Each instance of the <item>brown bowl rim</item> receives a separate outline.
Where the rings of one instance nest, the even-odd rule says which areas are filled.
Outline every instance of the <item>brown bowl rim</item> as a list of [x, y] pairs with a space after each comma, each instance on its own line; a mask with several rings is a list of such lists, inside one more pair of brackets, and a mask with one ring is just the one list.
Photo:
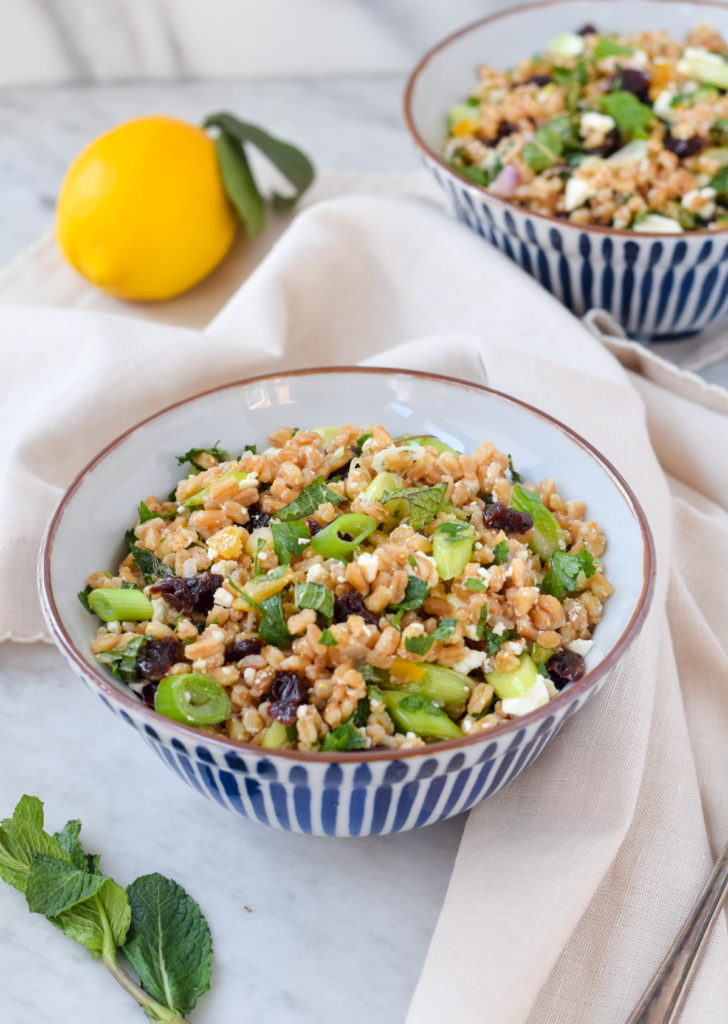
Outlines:
[[[608, 459], [579, 434], [552, 416], [523, 401], [496, 389], [445, 375], [393, 367], [362, 367], [345, 365], [303, 369], [257, 375], [208, 389], [168, 405], [133, 425], [109, 443], [79, 471], [62, 497], [47, 526], [39, 554], [39, 590], [45, 616], [57, 645], [85, 679], [94, 683], [103, 695], [154, 727], [167, 729], [195, 743], [210, 744], [223, 751], [245, 750], [258, 757], [304, 762], [342, 763], [396, 760], [428, 756], [477, 744], [486, 744], [495, 738], [515, 733], [526, 725], [546, 717], [588, 691], [615, 666], [643, 625], [653, 596], [656, 570], [654, 541], [644, 511], [629, 485]], [[57, 530], [68, 502], [91, 470], [132, 434], [173, 410], [212, 394], [257, 383], [283, 381], [289, 378], [322, 374], [341, 374], [396, 375], [432, 380], [495, 396], [530, 413], [554, 426], [585, 451], [602, 467], [620, 492], [639, 525], [643, 541], [642, 589], [632, 615], [623, 632], [602, 661], [579, 681], [537, 710], [491, 730], [410, 749], [342, 752], [310, 752], [272, 749], [208, 733], [164, 717], [141, 703], [133, 695], [116, 688], [101, 671], [87, 662], [76, 648], [64, 626], [54, 600], [51, 581], [51, 554]]]
[[[581, 0], [537, 0], [502, 9], [476, 20], [449, 34], [429, 49], [420, 60], [408, 77], [403, 98], [403, 116], [406, 127], [416, 146], [432, 161], [475, 196], [505, 210], [534, 218], [562, 229], [628, 238], [637, 242], [641, 239], [679, 242], [692, 238], [721, 237], [728, 231], [728, 227], [715, 229], [701, 228], [683, 232], [679, 235], [654, 232], [642, 232], [599, 225], [585, 224], [576, 224], [564, 219], [530, 210], [529, 208], [502, 198], [475, 184], [459, 173], [425, 142], [416, 127], [411, 108], [412, 96], [417, 79], [426, 66], [437, 53], [459, 38], [484, 25], [511, 15], [526, 14], [533, 9], [581, 2]], [[688, 3], [717, 10], [725, 10], [724, 5], [708, 0], [687, 0]], [[684, 6], [686, 0], [648, 0], [661, 5], [667, 3]], [[611, 0], [612, 5], [629, 4], [631, 0]]]

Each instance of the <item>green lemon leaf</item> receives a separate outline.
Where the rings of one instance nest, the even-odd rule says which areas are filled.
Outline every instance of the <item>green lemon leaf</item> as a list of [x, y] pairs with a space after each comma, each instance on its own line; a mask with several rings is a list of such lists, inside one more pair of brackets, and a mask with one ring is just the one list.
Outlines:
[[313, 181], [315, 174], [314, 168], [308, 157], [300, 150], [291, 144], [276, 138], [257, 126], [240, 120], [228, 113], [221, 112], [210, 116], [204, 121], [204, 127], [218, 126], [221, 131], [236, 141], [242, 147], [247, 143], [256, 147], [287, 179], [295, 189], [293, 196], [285, 196], [273, 191], [272, 202], [275, 209], [284, 210], [291, 208]]
[[251, 240], [259, 234], [265, 223], [263, 200], [253, 177], [244, 149], [234, 137], [222, 129], [215, 140], [215, 144], [225, 191], [244, 226], [247, 238]]
[[155, 999], [170, 1009], [184, 1015], [193, 1008], [199, 996], [210, 987], [212, 944], [209, 928], [197, 904], [178, 883], [155, 872], [138, 878], [126, 889], [131, 911], [131, 923], [123, 952], [138, 975], [145, 990]]

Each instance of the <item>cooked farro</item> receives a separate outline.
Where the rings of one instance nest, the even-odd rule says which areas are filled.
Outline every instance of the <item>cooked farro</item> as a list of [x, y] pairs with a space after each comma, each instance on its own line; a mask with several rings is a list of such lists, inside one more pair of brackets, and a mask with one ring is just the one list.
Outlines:
[[526, 59], [515, 70], [503, 71], [481, 65], [478, 84], [466, 102], [451, 109], [444, 155], [455, 170], [492, 193], [538, 213], [567, 219], [571, 222], [662, 233], [678, 233], [699, 228], [728, 228], [728, 47], [722, 36], [708, 25], [700, 25], [680, 44], [663, 31], [600, 34], [589, 24], [575, 33], [567, 32], [553, 40], [545, 53]]
[[583, 674], [591, 633], [612, 590], [600, 563], [607, 543], [597, 522], [587, 519], [583, 501], [561, 499], [551, 478], [523, 486], [505, 454], [486, 441], [471, 454], [459, 454], [432, 436], [393, 439], [380, 424], [363, 429], [349, 425], [321, 430], [278, 429], [263, 454], [248, 447], [238, 459], [218, 447], [191, 450], [177, 460], [191, 468], [166, 501], [150, 495], [140, 505], [137, 525], [126, 534], [130, 552], [114, 575], [94, 571], [80, 599], [104, 621], [91, 645], [91, 651], [148, 704], [169, 717], [250, 743], [303, 750], [343, 750], [410, 747], [492, 728], [538, 707]]

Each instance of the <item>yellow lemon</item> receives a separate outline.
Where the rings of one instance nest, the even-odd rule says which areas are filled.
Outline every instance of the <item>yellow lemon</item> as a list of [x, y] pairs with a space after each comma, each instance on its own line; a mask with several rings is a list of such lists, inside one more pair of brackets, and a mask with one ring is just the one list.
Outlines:
[[118, 297], [133, 300], [161, 300], [171, 298], [198, 283], [216, 267], [228, 252], [236, 233], [238, 221], [225, 193], [214, 142], [200, 127], [168, 116], [148, 116], [125, 123], [92, 141], [72, 163], [63, 182], [57, 208], [56, 235], [60, 249], [69, 262], [94, 285]]

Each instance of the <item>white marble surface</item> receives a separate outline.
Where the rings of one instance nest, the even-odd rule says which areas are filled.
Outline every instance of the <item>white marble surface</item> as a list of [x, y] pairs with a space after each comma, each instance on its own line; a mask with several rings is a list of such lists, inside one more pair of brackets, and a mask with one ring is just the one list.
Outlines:
[[[275, 1024], [396, 1024], [403, 1019], [444, 895], [464, 819], [455, 819], [422, 831], [392, 837], [352, 840], [317, 839], [279, 832], [239, 819], [184, 785], [128, 728], [88, 692], [49, 645], [0, 646], [0, 687], [3, 697], [3, 731], [0, 778], [0, 818], [8, 815], [22, 793], [39, 795], [46, 803], [46, 822], [52, 832], [69, 818], [80, 817], [85, 849], [102, 855], [102, 869], [124, 886], [141, 874], [158, 871], [175, 878], [200, 904], [214, 934], [213, 986], [190, 1016], [194, 1024], [221, 1024], [226, 1020]], [[0, 1019], [7, 1024], [125, 1024], [146, 1019], [101, 965], [39, 915], [30, 915], [22, 895], [0, 882]]]

